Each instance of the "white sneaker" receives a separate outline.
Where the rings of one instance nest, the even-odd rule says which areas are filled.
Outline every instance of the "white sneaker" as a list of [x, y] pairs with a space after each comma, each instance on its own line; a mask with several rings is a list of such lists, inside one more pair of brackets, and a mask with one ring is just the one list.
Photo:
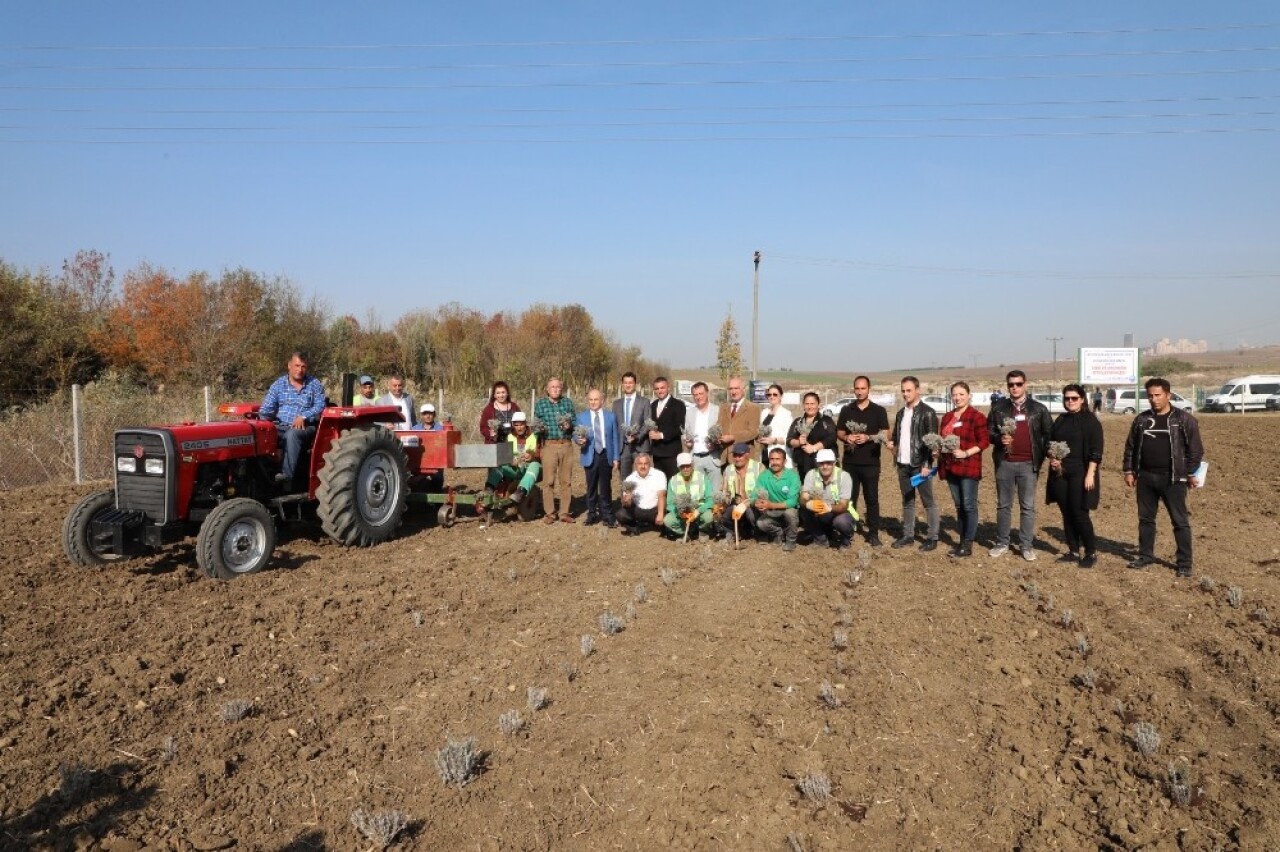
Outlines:
[[1009, 551], [1009, 547], [1006, 545], [997, 545], [989, 550], [989, 556], [992, 558], [997, 558], [1003, 556]]
[[1022, 555], [1025, 561], [1031, 562], [1036, 560], [1036, 555], [1033, 549], [1029, 547], [1021, 549]]

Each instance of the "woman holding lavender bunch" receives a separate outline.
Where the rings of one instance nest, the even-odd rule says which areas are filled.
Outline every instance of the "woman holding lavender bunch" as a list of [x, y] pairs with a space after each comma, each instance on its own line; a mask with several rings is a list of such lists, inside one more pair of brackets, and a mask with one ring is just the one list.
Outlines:
[[[1061, 510], [1068, 551], [1058, 558], [1060, 562], [1079, 562], [1080, 568], [1093, 568], [1096, 564], [1096, 536], [1089, 512], [1098, 508], [1100, 495], [1098, 472], [1104, 449], [1104, 436], [1100, 421], [1089, 409], [1083, 386], [1073, 383], [1065, 386], [1062, 391], [1065, 413], [1058, 416], [1052, 427], [1048, 452], [1050, 470], [1047, 485], [1047, 503], [1057, 504]], [[1083, 555], [1077, 555], [1083, 547]]]
[[511, 400], [509, 387], [505, 381], [500, 380], [493, 383], [489, 400], [480, 416], [479, 427], [484, 443], [495, 444], [504, 441], [510, 433], [513, 414], [522, 410], [518, 404]]
[[941, 438], [939, 476], [948, 483], [956, 508], [958, 525], [961, 537], [960, 544], [949, 554], [954, 558], [972, 557], [972, 546], [977, 534], [979, 485], [982, 475], [982, 453], [990, 444], [986, 415], [970, 406], [971, 394], [968, 384], [960, 380], [951, 386], [950, 392], [953, 409], [943, 416], [940, 427]]
[[[779, 384], [771, 384], [766, 391], [767, 405], [762, 408], [759, 435], [756, 442], [761, 446], [761, 458], [762, 464], [768, 465], [768, 454], [771, 446], [785, 446], [793, 419], [791, 412], [782, 405], [783, 389]], [[786, 460], [786, 466], [791, 467], [792, 463], [789, 453]]]
[[833, 449], [836, 445], [836, 427], [831, 417], [820, 412], [820, 396], [815, 392], [809, 391], [803, 397], [804, 414], [793, 421], [789, 430], [787, 443], [794, 467], [802, 481], [809, 471], [816, 468], [815, 456], [821, 449]]

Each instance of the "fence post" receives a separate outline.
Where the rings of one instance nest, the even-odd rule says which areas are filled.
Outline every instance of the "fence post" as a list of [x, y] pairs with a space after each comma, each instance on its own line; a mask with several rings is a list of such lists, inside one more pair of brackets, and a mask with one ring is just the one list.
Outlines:
[[74, 480], [76, 485], [80, 485], [82, 481], [81, 425], [80, 402], [81, 385], [77, 384], [72, 384], [72, 393], [73, 446], [74, 458]]
[[442, 386], [438, 388], [437, 415], [437, 422], [443, 422], [443, 416], [445, 412], [444, 403], [444, 394]]
[[212, 403], [211, 386], [205, 385], [203, 389], [204, 393], [205, 422], [212, 422]]

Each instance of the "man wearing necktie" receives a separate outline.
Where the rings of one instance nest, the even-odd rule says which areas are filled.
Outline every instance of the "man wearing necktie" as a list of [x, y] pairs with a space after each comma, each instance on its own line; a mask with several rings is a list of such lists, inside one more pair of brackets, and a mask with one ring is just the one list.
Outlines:
[[650, 452], [650, 439], [647, 431], [641, 431], [643, 425], [650, 415], [650, 399], [640, 394], [636, 374], [628, 370], [621, 378], [622, 395], [612, 403], [612, 411], [618, 423], [622, 442], [620, 451], [619, 468], [621, 478], [625, 479], [633, 472], [635, 455]]
[[588, 391], [587, 400], [588, 409], [578, 414], [577, 425], [586, 427], [586, 434], [578, 439], [587, 488], [587, 510], [586, 525], [592, 525], [603, 521], [610, 529], [617, 526], [612, 503], [611, 482], [613, 471], [618, 467], [621, 439], [617, 420], [612, 411], [603, 410], [603, 394], [598, 388]]
[[728, 380], [727, 387], [729, 404], [719, 409], [719, 424], [721, 431], [720, 446], [714, 451], [722, 466], [732, 462], [731, 451], [734, 444], [740, 442], [751, 443], [759, 435], [762, 416], [761, 408], [758, 404], [746, 399], [746, 382], [741, 376], [735, 376]]

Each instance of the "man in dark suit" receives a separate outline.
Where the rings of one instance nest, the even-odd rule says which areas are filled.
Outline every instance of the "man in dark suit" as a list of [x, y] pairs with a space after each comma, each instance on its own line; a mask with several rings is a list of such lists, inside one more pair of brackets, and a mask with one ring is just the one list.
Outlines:
[[612, 475], [618, 464], [621, 441], [618, 424], [612, 412], [603, 409], [603, 393], [598, 389], [593, 388], [588, 392], [587, 399], [588, 409], [577, 414], [576, 425], [585, 428], [586, 434], [576, 438], [580, 448], [581, 462], [584, 468], [587, 488], [587, 514], [585, 525], [589, 526], [603, 521], [608, 527], [617, 527], [612, 503], [611, 484]]
[[640, 428], [650, 415], [650, 399], [642, 396], [637, 389], [637, 376], [629, 371], [623, 374], [621, 381], [623, 395], [612, 403], [612, 411], [618, 423], [622, 439], [621, 455], [619, 461], [620, 476], [623, 480], [633, 472], [635, 454], [650, 451], [650, 440], [647, 432], [641, 432]]
[[685, 422], [685, 407], [683, 401], [670, 396], [670, 383], [666, 377], [658, 376], [653, 383], [655, 397], [651, 404], [650, 418], [655, 422], [655, 428], [649, 432], [654, 467], [660, 470], [667, 476], [668, 480], [678, 472], [676, 458], [683, 450], [681, 439], [681, 431]]

